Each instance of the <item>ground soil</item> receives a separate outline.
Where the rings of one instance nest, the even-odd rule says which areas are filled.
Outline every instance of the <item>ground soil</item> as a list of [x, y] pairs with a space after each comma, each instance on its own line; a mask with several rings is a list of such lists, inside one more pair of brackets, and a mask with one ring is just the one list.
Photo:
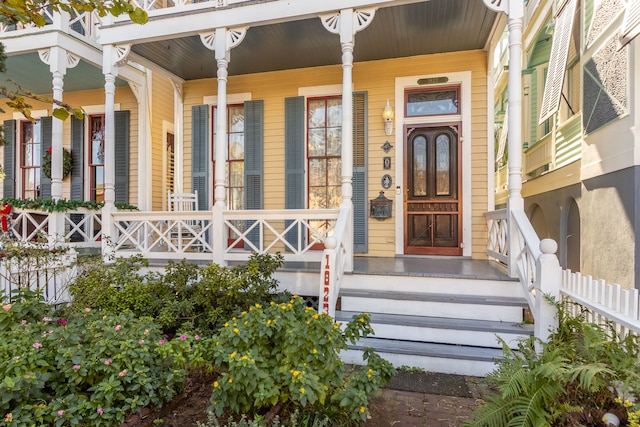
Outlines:
[[[436, 427], [454, 427], [461, 426], [475, 408], [480, 405], [491, 390], [482, 378], [432, 373], [400, 371], [383, 390], [370, 398], [370, 416], [365, 427], [413, 427], [417, 426]], [[207, 419], [207, 409], [211, 392], [211, 382], [201, 378], [191, 378], [187, 383], [185, 390], [168, 404], [160, 408], [149, 408], [131, 417], [122, 427], [151, 427], [159, 425], [165, 427], [196, 427], [198, 422], [205, 423]]]

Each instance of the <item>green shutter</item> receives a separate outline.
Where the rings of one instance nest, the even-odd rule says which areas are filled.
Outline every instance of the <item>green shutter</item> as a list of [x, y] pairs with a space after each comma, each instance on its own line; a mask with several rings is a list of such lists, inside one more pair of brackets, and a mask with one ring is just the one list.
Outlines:
[[368, 243], [367, 226], [368, 222], [367, 209], [367, 158], [366, 154], [367, 148], [367, 113], [368, 99], [367, 92], [355, 92], [353, 95], [353, 176], [352, 180], [353, 194], [353, 205], [354, 253], [368, 253]]
[[[263, 208], [263, 130], [264, 126], [263, 107], [263, 100], [244, 102], [245, 138], [244, 179], [244, 201], [245, 209], [253, 209], [258, 210]], [[248, 237], [253, 244], [259, 247], [259, 228], [249, 232]], [[254, 221], [247, 221], [245, 225], [246, 229], [253, 225]]]
[[[41, 155], [44, 156], [49, 151], [52, 146], [52, 117], [50, 116], [40, 118], [41, 144]], [[51, 178], [44, 175], [43, 168], [40, 168], [40, 186], [39, 197], [45, 199], [51, 199]], [[51, 166], [50, 171], [53, 170]]]
[[[285, 209], [298, 209], [306, 207], [304, 198], [305, 192], [304, 178], [305, 160], [305, 138], [304, 131], [305, 127], [304, 96], [285, 98]], [[287, 233], [286, 238], [289, 243], [293, 245], [297, 245], [298, 237], [297, 230], [294, 229]], [[292, 223], [288, 221], [284, 224], [288, 227]]]
[[85, 161], [84, 154], [84, 121], [71, 116], [70, 126], [71, 128], [71, 151], [73, 163], [71, 174], [70, 195], [70, 199], [80, 201], [84, 200], [84, 165]]
[[115, 201], [122, 203], [129, 203], [129, 135], [130, 111], [116, 111], [115, 116]]
[[529, 146], [533, 145], [537, 140], [538, 115], [537, 104], [538, 95], [537, 74], [537, 69], [534, 69], [531, 74], [530, 102], [530, 116], [529, 118], [531, 126], [530, 127], [530, 133]]
[[209, 105], [192, 106], [192, 133], [191, 137], [192, 143], [192, 191], [198, 191], [198, 206], [199, 210], [208, 210], [209, 178], [209, 139], [208, 135], [209, 113]]
[[6, 120], [4, 123], [4, 151], [3, 168], [5, 173], [5, 177], [3, 181], [3, 197], [8, 198], [15, 198], [15, 160], [16, 138], [16, 120]]

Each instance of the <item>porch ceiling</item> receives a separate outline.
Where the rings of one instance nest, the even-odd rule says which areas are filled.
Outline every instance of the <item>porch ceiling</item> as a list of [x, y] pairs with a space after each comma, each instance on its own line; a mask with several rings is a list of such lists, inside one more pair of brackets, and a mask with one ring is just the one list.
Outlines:
[[[488, 9], [481, 0], [433, 0], [378, 9], [370, 26], [356, 35], [354, 62], [404, 57], [425, 54], [481, 49], [485, 47], [497, 14]], [[341, 64], [341, 50], [338, 35], [329, 33], [318, 18], [248, 28], [245, 40], [231, 51], [231, 60], [229, 64], [229, 75], [235, 75], [337, 64]], [[186, 80], [216, 77], [216, 65], [213, 52], [205, 48], [198, 35], [157, 41], [133, 45], [132, 52]]]

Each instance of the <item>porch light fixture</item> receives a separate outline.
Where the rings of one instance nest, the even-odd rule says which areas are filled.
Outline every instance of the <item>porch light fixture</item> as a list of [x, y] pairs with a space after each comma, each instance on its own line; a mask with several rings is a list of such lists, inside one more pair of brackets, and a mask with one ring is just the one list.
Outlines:
[[393, 130], [393, 119], [394, 115], [393, 110], [390, 104], [388, 99], [385, 107], [383, 111], [383, 116], [385, 128], [385, 134], [388, 136], [392, 134]]

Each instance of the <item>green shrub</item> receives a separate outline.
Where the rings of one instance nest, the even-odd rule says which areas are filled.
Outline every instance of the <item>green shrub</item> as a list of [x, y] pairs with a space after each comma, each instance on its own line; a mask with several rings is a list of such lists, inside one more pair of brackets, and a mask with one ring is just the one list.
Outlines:
[[[566, 310], [567, 303], [557, 304], [559, 327], [546, 344], [532, 338], [521, 342], [516, 352], [503, 343], [504, 359], [500, 361], [496, 370], [488, 376], [500, 392], [490, 397], [486, 403], [475, 411], [471, 419], [467, 422], [467, 426], [573, 426], [584, 425], [603, 426], [602, 417], [607, 412], [615, 413], [624, 424], [627, 420], [627, 408], [632, 406], [627, 398], [636, 401], [640, 390], [640, 368], [638, 364], [638, 337], [634, 335], [620, 336], [611, 325], [601, 326], [586, 321], [585, 315], [573, 316]], [[536, 352], [535, 343], [542, 347], [542, 352]]]
[[365, 351], [366, 366], [349, 375], [338, 353], [346, 349], [348, 341], [354, 342], [372, 332], [367, 313], [357, 316], [342, 328], [327, 315], [321, 315], [306, 305], [302, 298], [296, 296], [284, 303], [256, 304], [224, 324], [218, 336], [200, 341], [193, 349], [191, 362], [195, 365], [206, 365], [220, 373], [212, 388], [211, 408], [218, 416], [227, 410], [237, 414], [244, 413], [254, 417], [264, 415], [265, 411], [281, 408], [299, 409], [301, 414], [318, 414], [328, 417], [334, 425], [349, 425], [363, 423], [366, 419], [369, 396], [373, 394], [390, 379], [394, 372], [393, 367], [370, 350]]
[[202, 267], [182, 261], [177, 263], [169, 262], [163, 274], [151, 273], [140, 275], [140, 269], [148, 265], [143, 258], [119, 259], [113, 264], [105, 265], [101, 262], [88, 263], [80, 268], [82, 272], [70, 287], [76, 310], [91, 307], [115, 313], [130, 311], [137, 316], [152, 316], [166, 333], [172, 335], [180, 331], [196, 331], [201, 334], [211, 334], [233, 315], [257, 303], [265, 303], [273, 299], [290, 298], [289, 294], [276, 295], [277, 282], [272, 276], [283, 263], [283, 257], [279, 254], [273, 256], [253, 254], [247, 263], [228, 268], [213, 264]]
[[57, 426], [115, 426], [124, 421], [126, 415], [150, 404], [161, 404], [171, 399], [184, 381], [186, 370], [174, 366], [172, 361], [176, 356], [170, 344], [163, 342], [163, 336], [159, 328], [147, 319], [137, 319], [131, 314], [112, 315], [99, 313], [90, 309], [67, 318], [58, 317], [32, 293], [25, 291], [17, 295], [13, 304], [5, 304], [0, 311], [0, 379], [0, 424], [14, 427], [40, 425]]

